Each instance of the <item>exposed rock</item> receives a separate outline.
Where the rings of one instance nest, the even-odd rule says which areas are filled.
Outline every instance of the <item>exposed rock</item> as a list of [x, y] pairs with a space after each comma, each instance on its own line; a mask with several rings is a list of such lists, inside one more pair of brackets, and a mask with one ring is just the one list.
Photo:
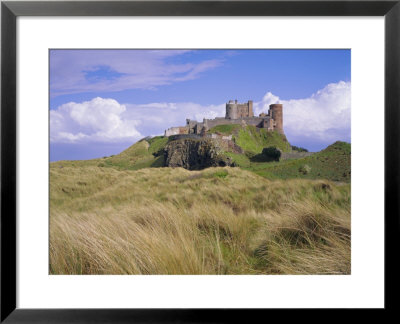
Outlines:
[[223, 151], [219, 145], [218, 141], [208, 138], [202, 139], [181, 139], [172, 141], [167, 144], [164, 150], [164, 154], [165, 166], [172, 167], [182, 167], [191, 170], [197, 170], [209, 167], [222, 166], [234, 166], [234, 162], [228, 157], [223, 154]]

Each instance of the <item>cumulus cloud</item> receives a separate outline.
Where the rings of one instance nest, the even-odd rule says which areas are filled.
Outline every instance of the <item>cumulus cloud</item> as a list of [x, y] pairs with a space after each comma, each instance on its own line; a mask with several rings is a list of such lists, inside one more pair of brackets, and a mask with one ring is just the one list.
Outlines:
[[202, 105], [195, 103], [188, 102], [186, 103], [152, 103], [140, 105], [127, 104], [127, 114], [131, 119], [142, 120], [138, 128], [142, 134], [148, 134], [159, 135], [163, 134], [165, 129], [175, 126], [184, 126], [186, 123], [186, 119], [201, 121], [205, 118], [211, 119], [225, 115], [225, 104], [213, 105]]
[[154, 135], [162, 135], [165, 129], [175, 126], [184, 126], [187, 118], [200, 121], [204, 118], [213, 118], [225, 115], [225, 104], [215, 105], [202, 105], [194, 103], [153, 103], [140, 105], [128, 104], [121, 104], [113, 99], [105, 99], [98, 97], [91, 100], [80, 103], [71, 102], [61, 105], [55, 110], [50, 110], [50, 140], [54, 143], [119, 142], [133, 142], [145, 136]]
[[[184, 126], [187, 118], [194, 120], [201, 121], [205, 118], [223, 117], [225, 113], [225, 103], [210, 105], [203, 105], [189, 102], [185, 103], [175, 103], [121, 104], [113, 99], [94, 98], [90, 101], [79, 103], [67, 103], [50, 112], [50, 133], [52, 142], [75, 143], [96, 142], [128, 142], [132, 143], [145, 136], [163, 135], [165, 129], [175, 126]], [[301, 99], [283, 100], [268, 91], [260, 102], [254, 101], [254, 111], [256, 115], [262, 112], [267, 112], [270, 104], [281, 102], [284, 106], [284, 131], [291, 143], [313, 149], [320, 149], [337, 140], [350, 141], [350, 129], [351, 115], [350, 111], [351, 99], [351, 82], [341, 82], [329, 84], [309, 97]]]
[[138, 139], [142, 136], [136, 128], [141, 121], [129, 119], [125, 116], [126, 112], [126, 106], [119, 104], [115, 99], [105, 99], [98, 97], [91, 100], [80, 103], [71, 102], [61, 105], [55, 110], [50, 111], [50, 142], [67, 143], [98, 142], [112, 142], [133, 141]]
[[282, 100], [268, 91], [261, 101], [254, 104], [254, 110], [257, 114], [268, 110], [269, 105], [275, 103], [282, 103], [284, 108], [284, 129], [289, 140], [295, 140], [301, 138], [302, 140], [311, 139], [327, 143], [338, 140], [350, 140], [351, 108], [351, 82], [339, 81], [341, 82], [329, 84], [307, 98], [302, 99]]
[[175, 62], [173, 58], [180, 58], [185, 54], [192, 51], [182, 50], [52, 50], [50, 54], [50, 92], [52, 96], [88, 92], [98, 92], [105, 91], [110, 92], [131, 89], [153, 89], [159, 86], [195, 79], [202, 73], [208, 70], [213, 69], [221, 65], [224, 60], [218, 59], [212, 59], [195, 62]]

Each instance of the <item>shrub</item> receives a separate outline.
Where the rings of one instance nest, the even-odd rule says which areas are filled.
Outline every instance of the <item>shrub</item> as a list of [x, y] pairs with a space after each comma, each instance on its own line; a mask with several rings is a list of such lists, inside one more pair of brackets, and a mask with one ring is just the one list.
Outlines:
[[299, 168], [299, 172], [305, 175], [307, 174], [311, 171], [311, 167], [308, 165], [306, 164], [304, 165]]
[[262, 150], [262, 156], [269, 160], [272, 160], [279, 161], [279, 160], [281, 156], [281, 151], [275, 147], [267, 147]]

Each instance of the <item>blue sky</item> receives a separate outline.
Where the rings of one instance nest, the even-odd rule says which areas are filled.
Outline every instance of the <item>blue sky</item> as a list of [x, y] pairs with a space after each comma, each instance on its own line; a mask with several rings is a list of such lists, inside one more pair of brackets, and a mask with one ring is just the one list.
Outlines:
[[224, 115], [225, 103], [232, 98], [241, 101], [254, 100], [256, 114], [267, 110], [270, 103], [280, 102], [284, 104], [284, 128], [289, 141], [294, 145], [302, 146], [314, 151], [319, 150], [337, 140], [350, 141], [350, 119], [351, 57], [350, 50], [50, 50], [50, 161], [66, 159], [86, 159], [116, 154], [144, 136], [162, 134], [166, 128], [185, 124], [185, 118], [200, 120]]

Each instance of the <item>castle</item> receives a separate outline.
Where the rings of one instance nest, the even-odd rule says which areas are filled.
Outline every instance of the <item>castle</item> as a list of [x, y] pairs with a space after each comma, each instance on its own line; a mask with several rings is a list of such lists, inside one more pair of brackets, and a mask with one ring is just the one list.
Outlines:
[[230, 100], [226, 105], [226, 112], [225, 117], [218, 117], [214, 119], [205, 119], [201, 122], [194, 121], [189, 119], [186, 120], [186, 125], [181, 127], [172, 127], [165, 131], [165, 136], [168, 136], [184, 134], [192, 134], [203, 135], [210, 129], [219, 125], [231, 124], [250, 125], [260, 128], [264, 128], [270, 131], [276, 131], [281, 134], [284, 134], [283, 127], [283, 104], [270, 104], [268, 114], [262, 113], [257, 117], [253, 114], [253, 102], [251, 99], [246, 103], [239, 103], [236, 101]]

